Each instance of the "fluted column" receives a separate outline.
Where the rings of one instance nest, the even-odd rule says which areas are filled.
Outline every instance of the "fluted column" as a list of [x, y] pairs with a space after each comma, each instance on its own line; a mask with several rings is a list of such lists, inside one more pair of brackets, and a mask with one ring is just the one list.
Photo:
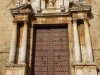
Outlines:
[[28, 30], [28, 26], [27, 21], [24, 21], [24, 26], [22, 39], [22, 44], [19, 54], [20, 55], [19, 58], [19, 64], [25, 64], [26, 56], [27, 44], [27, 38]]
[[13, 32], [11, 42], [10, 50], [9, 59], [8, 63], [10, 63], [14, 64], [15, 60], [16, 49], [17, 41], [17, 22], [14, 21], [13, 30]]
[[90, 36], [89, 27], [88, 20], [86, 19], [84, 19], [84, 23], [85, 33], [85, 45], [87, 53], [87, 61], [89, 62], [93, 62], [93, 57], [92, 48]]
[[79, 38], [78, 34], [77, 21], [75, 19], [73, 22], [73, 27], [74, 39], [74, 48], [75, 56], [75, 60], [76, 64], [77, 62], [81, 62], [81, 58], [80, 49]]

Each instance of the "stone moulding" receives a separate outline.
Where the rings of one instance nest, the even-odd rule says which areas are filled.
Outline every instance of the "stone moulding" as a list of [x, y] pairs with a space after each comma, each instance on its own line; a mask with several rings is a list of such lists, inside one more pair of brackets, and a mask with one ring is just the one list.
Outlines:
[[[75, 20], [77, 25], [77, 20], [80, 19], [88, 18], [87, 13], [88, 12], [91, 10], [91, 6], [86, 5], [79, 3], [72, 2], [72, 4], [76, 7], [71, 7], [67, 8], [70, 10], [67, 12], [62, 12], [50, 13], [46, 13], [38, 12], [40, 13], [35, 13], [30, 4], [26, 4], [15, 8], [10, 9], [11, 13], [14, 17], [14, 18], [17, 22], [20, 21], [21, 21], [28, 25], [27, 23], [28, 22], [31, 22], [32, 25], [37, 24], [41, 25], [46, 24], [66, 24], [70, 25], [70, 21], [71, 23], [74, 19]], [[97, 75], [96, 66], [98, 65], [94, 64], [85, 64], [81, 62], [82, 63], [77, 63], [79, 64], [75, 63], [73, 65], [73, 63], [71, 64], [74, 69], [75, 75]], [[27, 69], [26, 65], [27, 66], [26, 62], [25, 61], [25, 65], [21, 64], [15, 64], [12, 66], [8, 64], [8, 66], [6, 66], [6, 75], [15, 75], [13, 74], [21, 75], [25, 75]], [[28, 30], [28, 26], [27, 28], [26, 32]], [[27, 22], [25, 22], [26, 20]]]

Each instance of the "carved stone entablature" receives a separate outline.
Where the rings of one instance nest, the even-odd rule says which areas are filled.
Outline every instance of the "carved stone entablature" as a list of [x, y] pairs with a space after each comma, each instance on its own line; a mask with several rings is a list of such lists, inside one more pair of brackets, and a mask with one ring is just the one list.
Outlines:
[[10, 9], [11, 13], [16, 21], [28, 21], [29, 20], [29, 16], [32, 12], [32, 9], [30, 5], [28, 4], [24, 4], [18, 7], [14, 8], [12, 8]]
[[74, 13], [72, 14], [73, 18], [74, 20], [74, 18], [77, 19], [81, 19], [88, 18], [87, 13], [85, 12], [76, 12], [78, 13]]
[[62, 15], [62, 17], [58, 16], [60, 17], [54, 16], [56, 17], [37, 17], [37, 19], [32, 21], [32, 24], [66, 24], [70, 22], [70, 16], [63, 17]]
[[15, 17], [15, 20], [20, 21], [28, 21], [29, 17], [28, 19], [29, 16], [25, 14], [22, 15], [23, 14], [18, 15], [15, 15], [14, 19]]

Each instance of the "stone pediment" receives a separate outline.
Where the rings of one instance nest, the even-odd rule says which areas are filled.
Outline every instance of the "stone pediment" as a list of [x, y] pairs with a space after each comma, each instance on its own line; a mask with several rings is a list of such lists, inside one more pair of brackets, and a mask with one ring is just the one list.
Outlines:
[[[66, 8], [68, 9], [66, 13], [66, 11], [62, 12], [61, 11], [59, 12], [56, 10], [52, 10], [52, 12], [50, 13], [51, 10], [45, 9], [41, 9], [42, 12], [36, 13], [38, 12], [34, 12], [35, 10], [34, 8], [33, 10], [32, 3], [28, 4], [30, 3], [20, 4], [22, 5], [18, 4], [20, 5], [14, 8], [12, 8], [10, 9], [12, 14], [19, 14], [20, 13], [25, 14], [29, 13], [27, 14], [31, 13], [32, 14], [33, 12], [34, 16], [56, 16], [63, 15], [61, 16], [68, 15], [71, 13], [69, 12], [82, 11], [90, 11], [91, 10], [91, 6], [90, 5], [86, 5], [86, 3], [78, 2], [69, 2], [69, 6]], [[45, 10], [45, 14], [44, 12]], [[34, 7], [35, 7], [35, 6], [34, 5]]]
[[31, 10], [31, 5], [26, 3], [27, 4], [20, 5], [14, 8], [11, 8], [10, 10], [12, 14], [23, 13], [30, 13], [32, 9]]
[[72, 2], [70, 3], [71, 7], [69, 8], [71, 12], [72, 11], [87, 11], [91, 10], [91, 6], [86, 4], [87, 3], [77, 2]]

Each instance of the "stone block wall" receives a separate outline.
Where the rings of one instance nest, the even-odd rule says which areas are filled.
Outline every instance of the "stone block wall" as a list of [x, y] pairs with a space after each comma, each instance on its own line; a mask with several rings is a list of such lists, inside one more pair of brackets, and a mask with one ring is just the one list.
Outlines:
[[98, 75], [100, 75], [100, 1], [98, 0], [91, 0], [91, 4], [92, 8], [90, 18], [90, 22], [89, 20], [90, 25], [90, 29], [92, 44], [93, 52], [94, 56], [94, 60], [97, 64], [98, 69], [97, 67], [98, 73]]
[[13, 27], [12, 19], [13, 19], [10, 13], [10, 12], [9, 8], [13, 5], [11, 1], [13, 0], [0, 0], [0, 75], [5, 75], [5, 65], [8, 60], [10, 45], [12, 30], [12, 25]]
[[[5, 65], [8, 60], [9, 53], [10, 47], [11, 38], [13, 25], [13, 21], [12, 23], [13, 18], [11, 14], [10, 15], [10, 11], [9, 9], [13, 7], [14, 7], [16, 0], [0, 0], [0, 75], [5, 75], [5, 69], [6, 71]], [[92, 43], [94, 58], [95, 61], [98, 65], [98, 75], [100, 75], [100, 0], [91, 0], [91, 5], [92, 7], [91, 14], [89, 14], [90, 18], [89, 22], [90, 24], [90, 30]]]

